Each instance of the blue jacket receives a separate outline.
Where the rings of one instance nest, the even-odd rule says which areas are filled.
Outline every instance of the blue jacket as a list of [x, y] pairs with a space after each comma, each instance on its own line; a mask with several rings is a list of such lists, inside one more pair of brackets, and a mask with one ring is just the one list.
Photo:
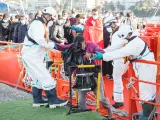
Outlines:
[[18, 43], [23, 43], [24, 41], [25, 36], [28, 30], [28, 25], [24, 24], [26, 25], [23, 25], [21, 24], [17, 26], [15, 33], [15, 39], [16, 37], [15, 42]]

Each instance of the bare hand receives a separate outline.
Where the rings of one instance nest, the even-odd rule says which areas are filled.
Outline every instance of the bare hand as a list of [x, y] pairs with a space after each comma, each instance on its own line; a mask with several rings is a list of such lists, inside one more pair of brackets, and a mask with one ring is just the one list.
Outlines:
[[86, 52], [86, 55], [85, 53], [84, 58], [87, 58], [85, 59], [90, 60], [91, 54]]

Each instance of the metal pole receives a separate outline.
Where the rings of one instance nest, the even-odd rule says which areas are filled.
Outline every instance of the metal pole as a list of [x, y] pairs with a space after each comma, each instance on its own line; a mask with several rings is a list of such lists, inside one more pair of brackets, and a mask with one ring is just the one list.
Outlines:
[[26, 7], [25, 5], [27, 11], [28, 7], [28, 0], [26, 0]]
[[63, 6], [61, 10], [61, 14], [64, 8], [64, 6], [67, 0], [65, 0]]
[[22, 0], [20, 0], [20, 6], [22, 7], [23, 13], [25, 16], [25, 12]]
[[155, 17], [160, 7], [160, 3], [159, 5], [153, 16], [154, 17]]
[[71, 0], [71, 11], [73, 8], [73, 1]]

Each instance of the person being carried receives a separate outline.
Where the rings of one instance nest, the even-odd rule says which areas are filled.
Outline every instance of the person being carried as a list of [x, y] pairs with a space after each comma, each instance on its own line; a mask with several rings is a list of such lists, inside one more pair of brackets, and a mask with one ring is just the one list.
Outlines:
[[[84, 56], [84, 59], [90, 60], [91, 56], [97, 52], [99, 52], [104, 53], [103, 49], [99, 47], [96, 43], [92, 42], [86, 42], [84, 37], [81, 35], [77, 35], [74, 40], [74, 43], [69, 45], [61, 45], [56, 43], [57, 49], [60, 50], [65, 51], [66, 49], [70, 49], [73, 45], [78, 43], [78, 45], [79, 43], [81, 47], [82, 45], [82, 49], [86, 52]], [[108, 113], [108, 117], [111, 118], [112, 118], [112, 114], [110, 102], [109, 102], [108, 98], [105, 97], [104, 92], [104, 84], [102, 76], [101, 77], [100, 92], [100, 101], [103, 106], [107, 109]], [[86, 98], [85, 100], [87, 93], [86, 91], [80, 91], [78, 92], [79, 94], [79, 103], [80, 109], [87, 109]], [[96, 61], [92, 61], [93, 65], [95, 62]], [[94, 89], [94, 93], [96, 90], [97, 89]]]

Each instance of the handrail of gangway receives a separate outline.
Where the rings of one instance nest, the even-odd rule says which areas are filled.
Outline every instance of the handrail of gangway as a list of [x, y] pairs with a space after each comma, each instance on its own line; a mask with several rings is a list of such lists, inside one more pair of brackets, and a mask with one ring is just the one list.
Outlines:
[[[160, 107], [160, 104], [154, 103], [139, 99], [139, 98], [134, 96], [133, 98], [132, 90], [130, 88], [129, 90], [129, 120], [132, 120], [132, 115], [134, 110], [132, 110], [133, 108], [132, 104], [133, 100], [136, 101], [138, 101], [154, 105], [155, 106]], [[149, 84], [156, 85], [159, 89], [160, 85], [159, 83], [157, 83], [149, 82], [144, 80], [140, 80], [135, 78], [133, 80], [132, 69], [131, 70], [132, 65], [130, 63], [129, 67], [128, 72], [129, 70], [129, 76], [131, 80], [132, 78], [132, 81], [137, 82], [139, 82]], [[138, 60], [134, 61], [134, 62], [150, 64], [160, 66], [160, 62], [154, 61], [141, 60]]]

